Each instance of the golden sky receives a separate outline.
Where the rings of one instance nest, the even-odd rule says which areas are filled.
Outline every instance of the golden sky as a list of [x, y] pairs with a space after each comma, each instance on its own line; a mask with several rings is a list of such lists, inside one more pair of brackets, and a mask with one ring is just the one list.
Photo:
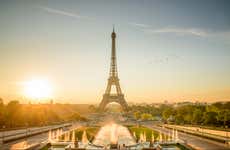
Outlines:
[[[105, 90], [109, 73], [111, 46], [111, 35], [113, 23], [117, 34], [117, 57], [118, 71], [121, 87], [128, 102], [162, 102], [166, 100], [171, 102], [184, 101], [211, 101], [230, 100], [230, 50], [230, 25], [229, 18], [230, 10], [225, 3], [188, 2], [178, 1], [173, 2], [150, 1], [143, 3], [136, 1], [82, 1], [51, 1], [47, 2], [42, 0], [34, 1], [20, 1], [0, 2], [0, 29], [1, 33], [0, 40], [0, 97], [7, 101], [14, 99], [23, 99], [27, 103], [29, 95], [40, 96], [32, 90], [28, 92], [29, 85], [24, 84], [36, 80], [42, 80], [46, 86], [35, 83], [35, 92], [38, 86], [49, 91], [40, 91], [44, 97], [52, 97], [56, 102], [73, 103], [99, 103]], [[33, 101], [42, 101], [40, 97]]]

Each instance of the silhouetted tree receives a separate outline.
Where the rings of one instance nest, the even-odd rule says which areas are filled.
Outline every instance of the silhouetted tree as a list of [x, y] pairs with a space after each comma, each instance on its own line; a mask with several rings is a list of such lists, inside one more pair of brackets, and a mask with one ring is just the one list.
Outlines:
[[6, 124], [10, 127], [12, 127], [17, 126], [19, 121], [20, 121], [20, 116], [19, 118], [20, 112], [20, 107], [21, 109], [19, 102], [20, 101], [15, 100], [13, 101], [11, 101], [7, 104], [6, 109]]
[[5, 121], [5, 113], [3, 112], [5, 112], [4, 108], [5, 110], [4, 105], [4, 103], [2, 98], [0, 98], [0, 128], [4, 125]]

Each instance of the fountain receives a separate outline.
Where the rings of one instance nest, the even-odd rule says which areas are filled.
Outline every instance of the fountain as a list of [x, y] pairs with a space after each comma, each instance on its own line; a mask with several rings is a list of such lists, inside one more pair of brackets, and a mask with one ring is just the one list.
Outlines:
[[[95, 136], [94, 135], [95, 129], [93, 133], [90, 127], [84, 127], [81, 129], [73, 130], [66, 132], [62, 134], [62, 130], [60, 129], [53, 131], [49, 131], [49, 141], [51, 141], [51, 150], [62, 150], [76, 148], [81, 148], [89, 150], [94, 149], [127, 149], [131, 149], [140, 150], [144, 148], [148, 148], [152, 147], [156, 148], [160, 145], [166, 148], [170, 146], [167, 144], [175, 144], [175, 142], [179, 140], [178, 138], [178, 134], [177, 130], [173, 129], [168, 135], [162, 133], [158, 133], [158, 138], [155, 134], [153, 130], [146, 129], [142, 128], [135, 128], [132, 130], [129, 128], [113, 123], [102, 126]], [[94, 139], [92, 143], [89, 142], [87, 135], [91, 137], [94, 136]], [[79, 136], [79, 132], [82, 133], [80, 142], [78, 142], [76, 135]], [[59, 141], [61, 134], [64, 141]], [[147, 135], [151, 134], [147, 142]], [[138, 142], [136, 141], [139, 136]], [[139, 135], [138, 137], [137, 132]], [[96, 130], [97, 132], [97, 127]], [[157, 138], [157, 143], [156, 141]]]
[[75, 142], [75, 131], [72, 131], [72, 138], [71, 136], [72, 140], [70, 141]]
[[58, 128], [55, 132], [55, 139], [58, 140], [59, 133], [59, 129]]
[[172, 130], [172, 142], [174, 139], [174, 127]]
[[154, 135], [152, 131], [151, 140], [153, 144], [154, 142], [155, 138], [154, 140]]
[[175, 142], [178, 142], [178, 133], [176, 129], [175, 136]]
[[56, 132], [56, 137], [57, 139], [60, 135], [60, 129], [57, 129]]
[[64, 133], [64, 142], [67, 142], [68, 140], [68, 133]]
[[59, 129], [59, 139], [60, 139], [63, 133], [62, 134], [62, 129]]
[[112, 144], [116, 144], [117, 140], [118, 140], [117, 129], [117, 125], [116, 124], [112, 124], [111, 127], [111, 131], [109, 132], [111, 132], [110, 136], [110, 140]]
[[52, 130], [51, 135], [52, 139], [55, 139], [55, 132], [53, 131]]
[[132, 145], [136, 144], [136, 143], [129, 131], [126, 127], [113, 123], [106, 125], [102, 127], [101, 128], [97, 134], [94, 141], [93, 142], [94, 145], [105, 146], [112, 144], [123, 145], [127, 145], [125, 146]]
[[167, 141], [170, 142], [171, 140], [170, 133], [167, 137]]
[[162, 135], [160, 131], [159, 136], [159, 141], [161, 144], [162, 140]]
[[83, 145], [87, 145], [89, 143], [85, 129], [82, 136], [82, 143]]
[[144, 140], [143, 134], [141, 132], [140, 134], [139, 143], [142, 143]]
[[144, 131], [143, 137], [143, 141], [146, 142], [146, 133]]
[[52, 140], [52, 135], [51, 130], [49, 130], [48, 135], [48, 141], [51, 142]]
[[135, 131], [134, 133], [133, 131], [133, 137], [136, 138], [137, 138], [136, 135]]

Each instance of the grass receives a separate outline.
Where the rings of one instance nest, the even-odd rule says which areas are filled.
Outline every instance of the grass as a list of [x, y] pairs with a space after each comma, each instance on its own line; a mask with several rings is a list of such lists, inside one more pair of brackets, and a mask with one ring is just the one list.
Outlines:
[[47, 145], [45, 146], [39, 150], [48, 150], [50, 146]]
[[[158, 140], [159, 138], [159, 132], [153, 130], [149, 128], [141, 126], [127, 126], [131, 133], [134, 134], [134, 131], [137, 139], [141, 138], [140, 137], [141, 132], [142, 134], [145, 133], [146, 135], [146, 139], [147, 141], [151, 141], [152, 139], [152, 133], [154, 136], [154, 140]], [[162, 138], [163, 140], [167, 138], [167, 135], [163, 135]]]
[[[88, 137], [89, 141], [92, 141], [96, 135], [100, 127], [94, 126], [96, 127], [82, 127], [75, 130], [74, 129], [75, 134], [75, 138], [79, 140], [83, 139], [82, 138], [83, 132], [86, 131], [87, 139]], [[64, 140], [64, 134], [61, 138], [61, 140]], [[72, 138], [72, 131], [70, 134], [70, 138]]]

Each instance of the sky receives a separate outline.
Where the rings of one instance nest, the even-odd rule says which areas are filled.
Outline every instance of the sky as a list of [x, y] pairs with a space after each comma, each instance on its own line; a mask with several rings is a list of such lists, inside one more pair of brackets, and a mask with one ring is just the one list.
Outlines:
[[125, 95], [127, 102], [142, 103], [162, 102], [166, 100], [170, 102], [191, 101], [209, 102], [230, 100], [230, 0], [129, 0], [44, 0], [0, 0], [0, 95], [5, 101], [18, 99], [24, 102], [28, 100], [23, 91], [26, 82], [37, 79], [49, 81], [50, 89], [52, 86], [52, 97], [56, 102], [71, 103], [100, 103], [105, 90], [109, 74], [111, 47], [111, 33], [114, 24], [117, 36], [116, 40], [118, 73], [122, 90]]

